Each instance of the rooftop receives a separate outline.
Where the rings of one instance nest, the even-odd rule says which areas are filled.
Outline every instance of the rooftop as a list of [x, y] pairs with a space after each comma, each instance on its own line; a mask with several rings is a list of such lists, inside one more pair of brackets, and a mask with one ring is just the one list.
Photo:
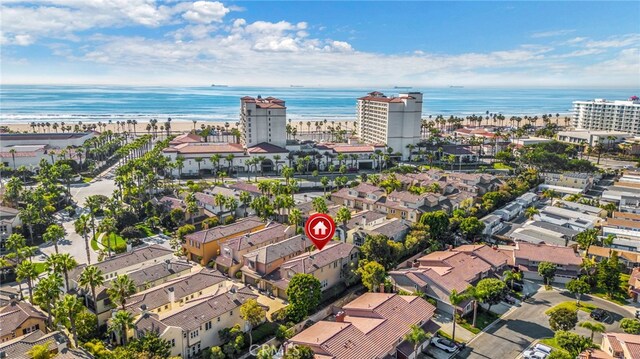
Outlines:
[[67, 347], [69, 340], [62, 332], [56, 331], [45, 335], [41, 330], [37, 330], [27, 335], [0, 344], [0, 353], [5, 353], [3, 358], [14, 359], [32, 359], [32, 356], [28, 353], [33, 346], [48, 343], [51, 350], [57, 349], [58, 344], [62, 344], [65, 348], [58, 352], [55, 356], [56, 359], [89, 359], [94, 357], [82, 349], [71, 349]]
[[244, 149], [241, 144], [231, 143], [183, 143], [178, 145], [165, 148], [162, 152], [168, 153], [191, 154], [204, 154], [225, 153], [244, 154]]
[[[135, 265], [139, 265], [151, 261], [156, 264], [159, 258], [173, 254], [172, 250], [156, 244], [148, 246], [115, 256], [107, 260], [91, 265], [99, 268], [105, 275]], [[69, 273], [69, 278], [78, 278], [81, 272], [87, 266], [83, 264], [77, 267]]]
[[252, 230], [264, 225], [265, 223], [260, 220], [256, 217], [249, 217], [228, 225], [224, 225], [196, 232], [185, 236], [185, 240], [193, 240], [202, 243], [206, 243], [235, 235]]
[[[37, 318], [45, 321], [48, 317], [42, 312], [27, 302], [15, 301], [0, 310], [0, 337], [3, 337], [12, 333], [24, 323], [28, 318]], [[16, 336], [20, 335], [16, 332]]]
[[571, 265], [578, 266], [582, 264], [582, 258], [576, 253], [572, 247], [566, 247], [544, 244], [533, 244], [525, 242], [517, 242], [514, 254], [516, 258], [520, 258], [538, 262], [549, 262], [562, 265]]

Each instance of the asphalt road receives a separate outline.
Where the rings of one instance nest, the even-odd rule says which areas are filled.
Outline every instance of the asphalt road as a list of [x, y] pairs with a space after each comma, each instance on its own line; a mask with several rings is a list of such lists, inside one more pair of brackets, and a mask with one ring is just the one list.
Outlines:
[[[558, 303], [570, 300], [575, 300], [574, 296], [567, 292], [554, 291], [547, 291], [543, 289], [533, 297], [533, 300], [528, 303], [524, 303], [517, 309], [507, 314], [492, 327], [478, 335], [474, 340], [470, 342], [465, 350], [456, 356], [459, 358], [484, 358], [488, 359], [501, 358], [515, 358], [525, 350], [534, 340], [553, 336], [554, 332], [549, 328], [548, 319], [544, 312]], [[612, 317], [609, 323], [604, 323], [608, 330], [614, 330], [619, 331], [619, 321], [625, 317], [632, 317], [633, 313], [628, 309], [595, 297], [583, 296], [583, 302], [592, 303], [610, 313]], [[586, 336], [590, 336], [591, 332], [578, 326], [574, 332]], [[579, 321], [589, 320], [588, 314], [579, 311]], [[601, 342], [601, 336], [597, 333], [593, 341], [597, 343]]]

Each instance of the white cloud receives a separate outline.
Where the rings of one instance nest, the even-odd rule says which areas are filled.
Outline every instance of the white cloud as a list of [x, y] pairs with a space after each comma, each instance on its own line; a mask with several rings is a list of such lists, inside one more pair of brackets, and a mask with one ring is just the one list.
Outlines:
[[620, 36], [614, 36], [607, 39], [598, 41], [596, 40], [590, 40], [585, 42], [584, 46], [588, 48], [619, 48], [631, 46], [640, 46], [640, 34], [627, 34]]
[[203, 1], [196, 1], [191, 5], [191, 9], [185, 12], [182, 17], [188, 21], [206, 24], [213, 22], [221, 22], [225, 15], [230, 12], [230, 9], [226, 7], [220, 2]]
[[562, 30], [557, 30], [551, 31], [537, 32], [532, 34], [530, 38], [539, 38], [554, 37], [566, 35], [575, 32], [575, 30], [571, 29], [566, 29]]

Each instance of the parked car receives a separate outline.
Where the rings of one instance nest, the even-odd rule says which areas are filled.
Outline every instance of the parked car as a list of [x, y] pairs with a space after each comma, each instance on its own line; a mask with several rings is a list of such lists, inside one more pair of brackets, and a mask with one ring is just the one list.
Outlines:
[[509, 295], [505, 295], [504, 299], [503, 299], [506, 303], [511, 304], [516, 304], [516, 299], [513, 297]]
[[453, 353], [454, 352], [458, 349], [458, 345], [450, 340], [449, 340], [445, 338], [438, 337], [434, 337], [431, 342], [432, 345], [449, 353]]
[[591, 312], [590, 317], [598, 321], [603, 321], [609, 318], [609, 314], [605, 310], [598, 308]]
[[533, 348], [534, 351], [541, 352], [548, 355], [554, 350], [552, 348], [546, 345], [538, 343]]
[[536, 351], [532, 350], [526, 350], [523, 354], [523, 358], [526, 359], [546, 359], [547, 356], [548, 355], [541, 352]]

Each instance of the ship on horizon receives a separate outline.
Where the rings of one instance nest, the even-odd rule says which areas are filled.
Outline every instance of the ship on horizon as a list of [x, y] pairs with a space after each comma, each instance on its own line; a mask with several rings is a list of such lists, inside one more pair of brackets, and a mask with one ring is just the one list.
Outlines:
[[228, 87], [228, 85], [220, 84], [211, 84], [211, 87]]
[[290, 88], [304, 88], [304, 86], [300, 85], [290, 85]]
[[464, 86], [454, 85], [450, 85], [449, 88], [464, 88]]
[[410, 86], [394, 86], [394, 89], [412, 89], [412, 87]]

